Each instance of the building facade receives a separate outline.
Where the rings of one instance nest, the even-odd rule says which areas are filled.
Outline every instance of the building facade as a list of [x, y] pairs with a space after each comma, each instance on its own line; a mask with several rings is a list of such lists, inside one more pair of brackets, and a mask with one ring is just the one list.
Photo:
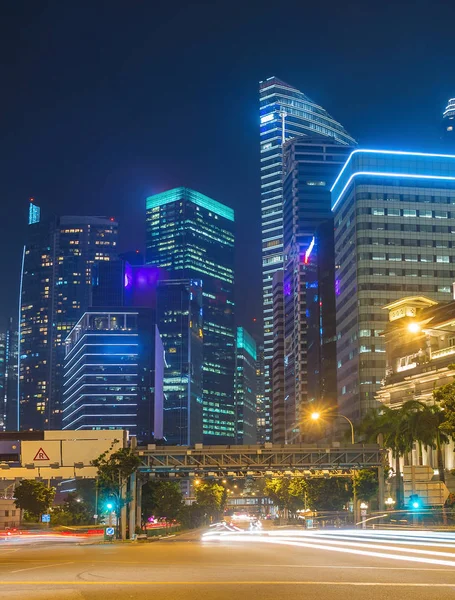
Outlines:
[[[455, 358], [455, 301], [439, 303], [424, 296], [408, 296], [384, 306], [388, 319], [384, 332], [386, 365], [386, 372], [383, 384], [378, 390], [376, 397], [379, 402], [390, 408], [400, 408], [405, 402], [415, 400], [431, 406], [434, 402], [433, 392], [438, 388], [454, 381], [455, 373], [451, 367]], [[414, 451], [413, 464], [429, 465], [436, 468], [438, 465], [436, 451], [430, 448], [421, 448], [416, 444]], [[444, 463], [448, 471], [454, 467], [454, 446], [452, 442], [444, 447]]]
[[257, 421], [256, 398], [257, 394], [256, 385], [257, 377], [256, 373], [257, 353], [256, 342], [244, 327], [237, 327], [236, 348], [235, 389], [236, 431], [235, 444], [256, 444], [257, 440]]
[[335, 224], [335, 244], [337, 336], [337, 381], [339, 409], [342, 414], [357, 422], [370, 408], [377, 406], [375, 396], [386, 373], [385, 347], [382, 335], [388, 317], [382, 307], [406, 295], [424, 296], [439, 302], [450, 300], [455, 273], [455, 156], [389, 151], [355, 150], [346, 163], [332, 188], [332, 208]]
[[18, 333], [16, 327], [15, 329], [11, 318], [5, 331], [0, 331], [0, 431], [13, 430], [17, 430], [17, 367], [18, 356], [17, 347]]
[[[353, 148], [329, 138], [315, 135], [295, 138], [285, 143], [283, 150], [283, 220], [284, 270], [283, 286], [284, 298], [282, 319], [274, 311], [274, 346], [284, 347], [284, 386], [280, 384], [278, 394], [273, 389], [273, 402], [286, 402], [286, 407], [274, 407], [274, 414], [286, 414], [286, 437], [281, 441], [298, 441], [301, 430], [305, 428], [304, 414], [309, 403], [323, 404], [327, 407], [336, 405], [336, 347], [334, 246], [330, 188]], [[274, 356], [273, 368], [283, 372], [283, 366], [279, 364]], [[280, 333], [286, 337], [281, 343], [278, 339]]]
[[171, 278], [202, 279], [203, 321], [203, 430], [205, 443], [232, 443], [235, 437], [234, 380], [235, 355], [234, 294], [234, 213], [232, 209], [196, 191], [181, 187], [147, 198], [147, 238], [146, 262], [166, 270]]
[[[317, 134], [346, 145], [352, 145], [356, 143], [340, 123], [335, 120], [321, 107], [296, 88], [274, 77], [260, 82], [260, 128], [262, 252], [263, 298], [265, 373], [265, 402], [271, 404], [271, 380], [270, 365], [273, 353], [273, 316], [272, 281], [274, 273], [278, 270], [283, 269], [285, 252], [283, 242], [283, 144], [291, 138]], [[271, 440], [271, 426], [269, 436]]]
[[289, 399], [286, 395], [285, 388], [285, 369], [289, 369], [289, 364], [285, 362], [285, 310], [284, 287], [284, 271], [280, 270], [275, 273], [273, 277], [272, 291], [273, 299], [273, 351], [271, 369], [271, 374], [272, 400], [271, 404], [272, 412], [272, 443], [286, 443], [289, 439], [289, 410], [294, 413], [294, 407], [290, 405]]
[[117, 222], [105, 217], [60, 217], [42, 222], [34, 204], [34, 217], [29, 224], [26, 244], [24, 250], [21, 276], [19, 341], [20, 347], [19, 378], [19, 428], [25, 430], [57, 428], [61, 426], [61, 401], [65, 337], [91, 303], [92, 269], [97, 262], [111, 260], [117, 249]]
[[266, 441], [271, 439], [271, 425], [272, 421], [269, 412], [271, 409], [271, 402], [265, 402], [265, 397], [264, 348], [262, 344], [258, 344], [257, 349], [256, 374], [256, 403], [257, 425], [256, 429], [257, 441], [258, 444], [264, 444]]
[[159, 282], [157, 288], [157, 325], [165, 353], [163, 389], [163, 436], [170, 445], [192, 445], [203, 442], [203, 319], [202, 284], [201, 280], [170, 280]]
[[139, 443], [149, 443], [156, 438], [163, 438], [162, 407], [162, 384], [164, 372], [164, 353], [156, 325], [155, 311], [149, 309], [119, 309], [110, 311], [90, 310], [83, 315], [66, 339], [66, 348], [62, 422], [64, 430], [124, 429], [137, 436]]

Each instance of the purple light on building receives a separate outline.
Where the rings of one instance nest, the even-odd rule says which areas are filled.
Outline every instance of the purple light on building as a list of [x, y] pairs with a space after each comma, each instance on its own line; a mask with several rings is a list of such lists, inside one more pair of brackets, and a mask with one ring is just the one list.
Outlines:
[[341, 280], [337, 279], [335, 281], [335, 292], [336, 296], [339, 296], [341, 291], [340, 288], [340, 281]]

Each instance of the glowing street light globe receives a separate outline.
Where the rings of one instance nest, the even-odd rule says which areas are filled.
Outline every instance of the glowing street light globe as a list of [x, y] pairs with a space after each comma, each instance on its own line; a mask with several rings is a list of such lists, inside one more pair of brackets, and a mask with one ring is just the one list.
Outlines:
[[318, 412], [313, 412], [311, 415], [311, 419], [315, 421], [319, 419], [320, 417], [320, 413]]
[[421, 328], [419, 324], [414, 322], [408, 325], [408, 331], [411, 333], [415, 334], [420, 332], [421, 330]]

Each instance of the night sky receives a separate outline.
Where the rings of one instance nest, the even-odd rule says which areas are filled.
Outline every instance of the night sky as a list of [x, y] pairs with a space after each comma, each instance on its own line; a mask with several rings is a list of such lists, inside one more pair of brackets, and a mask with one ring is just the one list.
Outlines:
[[1, 130], [0, 189], [2, 216], [0, 223], [0, 325], [10, 315], [16, 315], [21, 251], [26, 229], [28, 198], [33, 196], [45, 214], [97, 214], [115, 216], [120, 222], [121, 250], [143, 247], [145, 196], [176, 186], [189, 186], [235, 208], [237, 225], [237, 312], [239, 324], [248, 325], [261, 311], [258, 81], [274, 75], [301, 89], [338, 119], [365, 147], [439, 150], [440, 120], [448, 98], [455, 95], [455, 2], [448, 0], [316, 1], [166, 2], [147, 0], [84, 0], [34, 1], [3, 0], [0, 11], [0, 126]]

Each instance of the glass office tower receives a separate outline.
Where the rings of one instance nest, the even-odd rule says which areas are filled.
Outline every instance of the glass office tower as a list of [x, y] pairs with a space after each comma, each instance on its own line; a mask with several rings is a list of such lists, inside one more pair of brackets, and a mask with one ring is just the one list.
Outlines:
[[140, 443], [144, 444], [163, 437], [162, 424], [162, 385], [164, 364], [162, 347], [156, 325], [155, 312], [151, 309], [114, 309], [110, 311], [90, 310], [84, 314], [66, 338], [66, 350], [63, 401], [63, 429], [124, 429], [137, 436]]
[[384, 306], [405, 296], [424, 296], [439, 302], [450, 301], [455, 274], [455, 156], [392, 151], [356, 150], [350, 156], [332, 188], [332, 208], [335, 224], [335, 242], [337, 338], [337, 386], [340, 413], [358, 422], [370, 408], [376, 406], [375, 394], [386, 374], [385, 346], [382, 334], [388, 319]]
[[[80, 217], [66, 216], [43, 221], [32, 220], [28, 227], [27, 240], [24, 250], [21, 280], [19, 341], [20, 349], [19, 374], [19, 429], [27, 430], [59, 429], [61, 425], [61, 400], [64, 354], [64, 340], [69, 332], [91, 303], [92, 269], [96, 262], [111, 260], [117, 249], [117, 222], [107, 217]], [[39, 219], [39, 211], [34, 210], [34, 214]]]
[[[274, 427], [276, 422], [280, 434], [273, 434], [274, 440], [280, 443], [298, 441], [305, 422], [303, 415], [307, 410], [306, 404], [314, 402], [332, 407], [336, 405], [336, 325], [335, 316], [333, 219], [331, 211], [331, 198], [330, 189], [353, 148], [326, 137], [315, 135], [295, 138], [285, 143], [283, 150], [283, 223], [284, 257], [283, 303], [278, 302], [279, 297], [275, 292], [273, 382], [273, 401]], [[286, 428], [282, 426], [278, 416], [286, 414]], [[286, 397], [286, 408], [276, 405], [284, 403]], [[280, 306], [283, 314], [279, 314]]]
[[204, 443], [232, 443], [235, 437], [234, 378], [235, 347], [234, 306], [234, 210], [196, 191], [181, 187], [147, 198], [147, 263], [151, 264], [166, 270], [173, 279], [202, 279], [203, 317], [203, 411]]
[[203, 442], [203, 331], [202, 284], [201, 280], [168, 280], [159, 282], [156, 289], [157, 297], [157, 325], [164, 349], [165, 357], [163, 388], [163, 434], [167, 442], [172, 445], [192, 445]]
[[256, 379], [256, 372], [257, 352], [256, 343], [251, 335], [242, 327], [237, 327], [236, 352], [235, 391], [236, 423], [236, 443], [244, 445], [255, 444], [257, 440]]
[[[261, 179], [262, 245], [263, 302], [264, 328], [265, 386], [265, 402], [270, 404], [271, 396], [270, 375], [269, 371], [273, 350], [273, 330], [272, 281], [273, 275], [276, 271], [283, 268], [284, 260], [283, 235], [283, 196], [282, 179], [283, 175], [282, 146], [285, 141], [298, 136], [318, 134], [346, 145], [351, 145], [356, 143], [340, 123], [335, 120], [320, 106], [294, 87], [274, 77], [260, 82], [260, 131]], [[267, 426], [267, 439], [271, 440], [271, 422]]]
[[17, 370], [18, 350], [17, 345], [18, 335], [17, 328], [14, 327], [12, 319], [10, 319], [7, 327], [4, 331], [0, 331], [0, 430], [8, 430], [13, 431], [17, 429]]

